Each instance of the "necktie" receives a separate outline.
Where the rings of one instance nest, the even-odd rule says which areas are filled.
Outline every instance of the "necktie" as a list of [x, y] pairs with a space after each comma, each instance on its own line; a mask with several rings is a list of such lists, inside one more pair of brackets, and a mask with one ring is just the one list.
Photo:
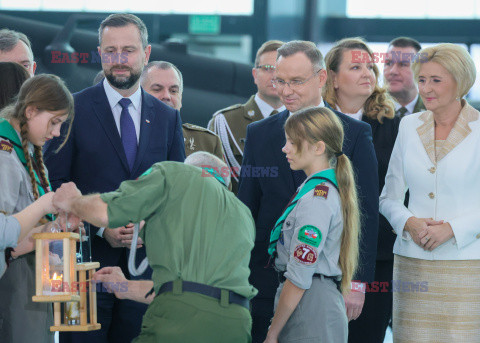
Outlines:
[[137, 140], [135, 128], [133, 120], [129, 112], [128, 107], [131, 103], [131, 100], [127, 98], [122, 98], [119, 102], [122, 108], [120, 120], [120, 126], [121, 136], [122, 142], [127, 159], [130, 170], [132, 170], [135, 161], [137, 150]]
[[277, 110], [273, 110], [270, 114], [269, 116], [272, 116], [278, 113], [278, 111]]
[[406, 112], [409, 111], [404, 107], [399, 108], [396, 112], [396, 115], [400, 117], [401, 118], [403, 118], [404, 117]]

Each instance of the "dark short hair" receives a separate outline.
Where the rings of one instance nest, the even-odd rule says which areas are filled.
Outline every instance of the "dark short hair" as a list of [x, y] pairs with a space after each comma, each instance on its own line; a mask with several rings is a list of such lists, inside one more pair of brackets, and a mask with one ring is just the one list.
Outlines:
[[14, 101], [22, 85], [30, 76], [29, 72], [21, 65], [16, 63], [10, 62], [0, 62], [0, 109], [8, 105]]
[[277, 40], [269, 40], [261, 45], [259, 49], [257, 51], [255, 61], [255, 66], [258, 66], [259, 60], [261, 56], [262, 55], [268, 52], [277, 51], [284, 43], [283, 41]]
[[311, 62], [314, 68], [316, 67], [318, 68], [325, 69], [325, 65], [322, 53], [320, 51], [314, 43], [309, 41], [294, 40], [286, 43], [281, 46], [277, 51], [277, 60], [280, 56], [287, 57], [293, 55], [299, 52], [304, 53]]
[[142, 46], [145, 50], [148, 44], [148, 32], [146, 27], [143, 21], [135, 15], [126, 13], [120, 13], [118, 14], [112, 14], [105, 18], [100, 25], [98, 33], [99, 37], [99, 43], [101, 46], [102, 35], [105, 27], [124, 27], [131, 24], [135, 25], [139, 31], [142, 43]]
[[25, 42], [33, 57], [33, 53], [31, 47], [31, 43], [27, 36], [23, 33], [8, 29], [0, 29], [0, 51], [7, 52], [12, 51], [19, 41]]
[[389, 47], [391, 46], [399, 48], [405, 48], [410, 47], [414, 48], [418, 53], [421, 49], [421, 44], [416, 40], [412, 38], [408, 37], [398, 37], [394, 39], [389, 43]]

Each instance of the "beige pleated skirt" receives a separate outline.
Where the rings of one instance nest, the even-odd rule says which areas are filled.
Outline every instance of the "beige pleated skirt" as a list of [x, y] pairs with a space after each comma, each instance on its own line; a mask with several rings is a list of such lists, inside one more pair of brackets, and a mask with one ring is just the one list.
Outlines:
[[441, 342], [470, 343], [480, 342], [480, 260], [442, 261], [433, 261], [411, 258], [395, 255], [394, 260], [394, 270], [392, 283], [393, 299], [393, 335], [394, 343], [414, 342], [443, 343]]

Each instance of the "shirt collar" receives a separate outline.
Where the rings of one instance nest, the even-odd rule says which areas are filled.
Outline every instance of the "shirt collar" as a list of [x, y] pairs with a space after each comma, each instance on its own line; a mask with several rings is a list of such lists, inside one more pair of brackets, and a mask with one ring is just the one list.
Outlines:
[[[415, 98], [414, 98], [412, 102], [409, 103], [405, 106], [404, 106], [408, 111], [408, 113], [412, 114], [414, 110], [415, 104], [417, 103], [419, 96], [418, 92]], [[399, 104], [399, 103], [395, 101], [395, 112], [397, 112], [403, 106]]]
[[[106, 78], [105, 77], [103, 84], [108, 101], [111, 108], [113, 109], [123, 97], [123, 96], [110, 85]], [[128, 98], [130, 99], [135, 110], [137, 110], [140, 108], [141, 100], [141, 87], [139, 86], [137, 90], [129, 97]]]
[[341, 110], [337, 103], [336, 108], [336, 110], [348, 116], [358, 120], [362, 120], [361, 119], [363, 115], [363, 108], [361, 108], [355, 113], [346, 113]]
[[278, 114], [279, 113], [285, 110], [285, 106], [283, 104], [280, 108], [276, 109], [259, 97], [258, 92], [255, 96], [255, 101], [262, 114], [264, 118], [269, 117], [272, 111], [277, 110]]

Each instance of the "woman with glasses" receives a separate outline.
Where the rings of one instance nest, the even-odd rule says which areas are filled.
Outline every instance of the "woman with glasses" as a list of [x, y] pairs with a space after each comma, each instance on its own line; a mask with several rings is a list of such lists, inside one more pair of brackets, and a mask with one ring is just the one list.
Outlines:
[[[328, 52], [325, 59], [328, 76], [327, 82], [323, 90], [323, 98], [331, 107], [351, 117], [371, 125], [374, 148], [378, 162], [379, 190], [383, 188], [387, 168], [398, 131], [400, 118], [394, 116], [394, 103], [387, 93], [386, 89], [379, 86], [378, 81], [379, 71], [374, 62], [374, 56], [366, 42], [359, 38], [346, 38], [336, 43], [334, 47]], [[380, 292], [380, 282], [384, 288], [392, 281], [393, 265], [393, 256], [392, 252], [395, 235], [385, 217], [380, 215], [378, 231], [377, 257], [374, 282], [368, 285], [364, 307], [360, 316], [350, 323], [350, 342], [383, 342], [385, 332], [391, 317], [392, 292]]]

